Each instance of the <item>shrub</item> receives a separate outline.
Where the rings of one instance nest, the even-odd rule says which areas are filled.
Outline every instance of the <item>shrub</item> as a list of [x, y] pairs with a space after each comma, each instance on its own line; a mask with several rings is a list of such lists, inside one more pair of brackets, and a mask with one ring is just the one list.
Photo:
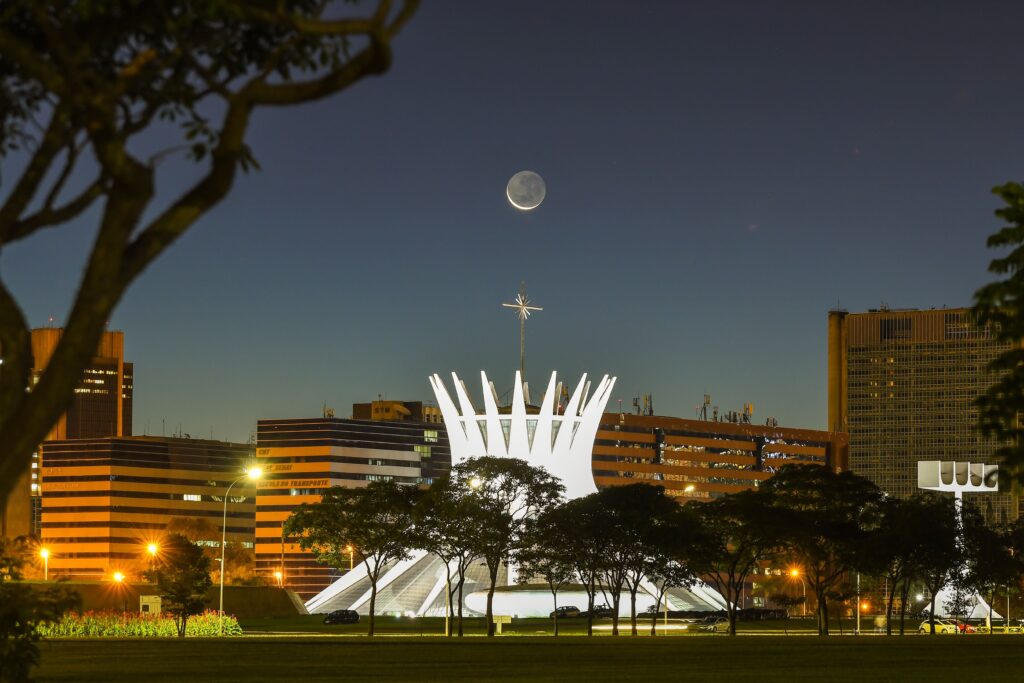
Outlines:
[[[151, 614], [89, 611], [82, 613], [72, 613], [55, 623], [41, 625], [38, 632], [46, 638], [91, 638], [95, 637], [170, 638], [179, 636], [174, 616], [164, 614], [156, 615]], [[186, 637], [217, 637], [219, 633], [219, 617], [217, 611], [207, 611], [191, 618], [187, 624]], [[224, 615], [224, 636], [240, 636], [243, 632], [234, 616]]]

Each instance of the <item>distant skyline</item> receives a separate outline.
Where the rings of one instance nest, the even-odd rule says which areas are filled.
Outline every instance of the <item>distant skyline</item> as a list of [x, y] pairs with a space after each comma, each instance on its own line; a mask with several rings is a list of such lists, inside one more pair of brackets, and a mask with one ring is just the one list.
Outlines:
[[[455, 372], [473, 382], [484, 369], [502, 391], [510, 387], [520, 358], [517, 315], [505, 307], [525, 280], [531, 301], [545, 309], [527, 322], [526, 375], [536, 387], [554, 370], [571, 383], [583, 372], [619, 377], [609, 409], [651, 392], [656, 413], [690, 418], [706, 392], [724, 412], [753, 402], [755, 423], [774, 416], [785, 427], [826, 427], [826, 319], [829, 308], [965, 306], [988, 276], [985, 238], [998, 227], [991, 186], [1024, 178], [1024, 94], [1017, 85], [1024, 54], [1018, 35], [1024, 12], [1020, 2], [951, 3], [563, 2], [473, 3], [442, 0], [424, 4], [395, 44], [392, 71], [310, 107], [259, 112], [249, 142], [263, 170], [239, 177], [231, 194], [139, 279], [118, 307], [110, 328], [125, 330], [126, 359], [135, 362], [135, 434], [171, 432], [245, 441], [259, 419], [319, 415], [324, 403], [346, 417], [353, 403], [374, 399], [433, 400], [427, 376]], [[0, 265], [32, 326], [62, 325], [95, 229], [96, 210], [72, 224], [4, 249]], [[540, 208], [525, 214], [510, 207], [504, 189], [513, 173], [529, 169], [544, 177], [548, 193]], [[161, 167], [160, 181], [179, 189], [198, 172], [189, 162], [172, 158]], [[158, 131], [145, 144], [161, 148]]]

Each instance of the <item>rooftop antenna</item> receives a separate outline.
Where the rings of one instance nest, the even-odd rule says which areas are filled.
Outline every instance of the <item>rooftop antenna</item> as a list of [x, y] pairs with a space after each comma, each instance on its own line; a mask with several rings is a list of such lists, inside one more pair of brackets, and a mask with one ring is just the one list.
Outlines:
[[520, 322], [520, 374], [521, 378], [525, 378], [525, 323], [531, 312], [544, 310], [542, 307], [532, 306], [526, 292], [525, 282], [521, 282], [520, 290], [513, 303], [503, 303], [501, 306], [516, 309]]

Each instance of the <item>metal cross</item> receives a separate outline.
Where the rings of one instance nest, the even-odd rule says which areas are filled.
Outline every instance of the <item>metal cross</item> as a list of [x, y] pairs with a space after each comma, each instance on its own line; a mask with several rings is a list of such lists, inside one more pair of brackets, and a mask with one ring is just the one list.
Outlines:
[[521, 283], [520, 291], [513, 303], [503, 303], [501, 306], [516, 309], [520, 322], [520, 369], [522, 381], [525, 381], [525, 323], [527, 319], [532, 311], [540, 311], [544, 308], [531, 305], [526, 293], [525, 283]]

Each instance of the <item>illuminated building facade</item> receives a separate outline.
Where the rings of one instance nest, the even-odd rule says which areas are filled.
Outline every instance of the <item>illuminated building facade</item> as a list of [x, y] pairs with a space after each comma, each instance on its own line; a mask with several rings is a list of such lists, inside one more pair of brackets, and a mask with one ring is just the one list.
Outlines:
[[[42, 501], [41, 543], [50, 550], [49, 567], [51, 574], [78, 579], [101, 579], [116, 570], [130, 576], [139, 574], [145, 568], [147, 543], [158, 542], [169, 522], [182, 518], [207, 520], [220, 535], [224, 509], [224, 492], [252, 460], [252, 445], [193, 439], [139, 436], [49, 441], [42, 444]], [[255, 486], [244, 480], [232, 487], [227, 513], [227, 539], [252, 545], [255, 525]]]
[[682, 502], [711, 500], [726, 494], [754, 488], [785, 464], [816, 464], [830, 467], [838, 471], [847, 469], [848, 436], [842, 433], [754, 424], [620, 413], [605, 413], [602, 417], [593, 447], [592, 469], [594, 481], [600, 487], [646, 482], [664, 487], [666, 492]]
[[283, 575], [283, 584], [305, 600], [320, 592], [339, 576], [339, 571], [317, 563], [313, 556], [282, 535], [282, 527], [294, 508], [301, 504], [318, 502], [326, 489], [334, 486], [361, 487], [375, 480], [389, 480], [408, 485], [429, 484], [432, 472], [446, 472], [451, 462], [447, 435], [443, 426], [432, 422], [361, 420], [324, 417], [305, 419], [259, 420], [257, 426], [257, 463], [265, 472], [258, 484], [256, 515], [256, 569], [259, 574], [272, 579], [279, 570]]
[[[124, 333], [119, 331], [104, 332], [95, 356], [85, 370], [67, 412], [61, 417], [47, 436], [47, 441], [58, 440], [132, 435], [133, 364], [124, 360]], [[0, 537], [13, 537], [25, 535], [40, 535], [41, 509], [39, 470], [41, 466], [39, 451], [32, 455], [31, 470], [25, 474], [11, 495], [5, 508], [0, 508]], [[33, 386], [38, 383], [63, 334], [62, 328], [40, 328], [32, 331], [31, 338], [33, 358], [31, 381]]]
[[[871, 310], [865, 313], [830, 312], [828, 318], [828, 416], [830, 428], [850, 433], [850, 464], [853, 471], [868, 478], [893, 496], [908, 497], [917, 490], [917, 462], [924, 461], [990, 462], [996, 443], [982, 438], [975, 428], [978, 413], [973, 403], [992, 381], [985, 367], [1009, 346], [995, 340], [988, 329], [974, 325], [970, 308], [925, 310]], [[990, 522], [1014, 521], [1019, 515], [1019, 499], [1012, 493], [998, 493], [981, 496], [968, 493], [966, 501], [976, 504]]]

